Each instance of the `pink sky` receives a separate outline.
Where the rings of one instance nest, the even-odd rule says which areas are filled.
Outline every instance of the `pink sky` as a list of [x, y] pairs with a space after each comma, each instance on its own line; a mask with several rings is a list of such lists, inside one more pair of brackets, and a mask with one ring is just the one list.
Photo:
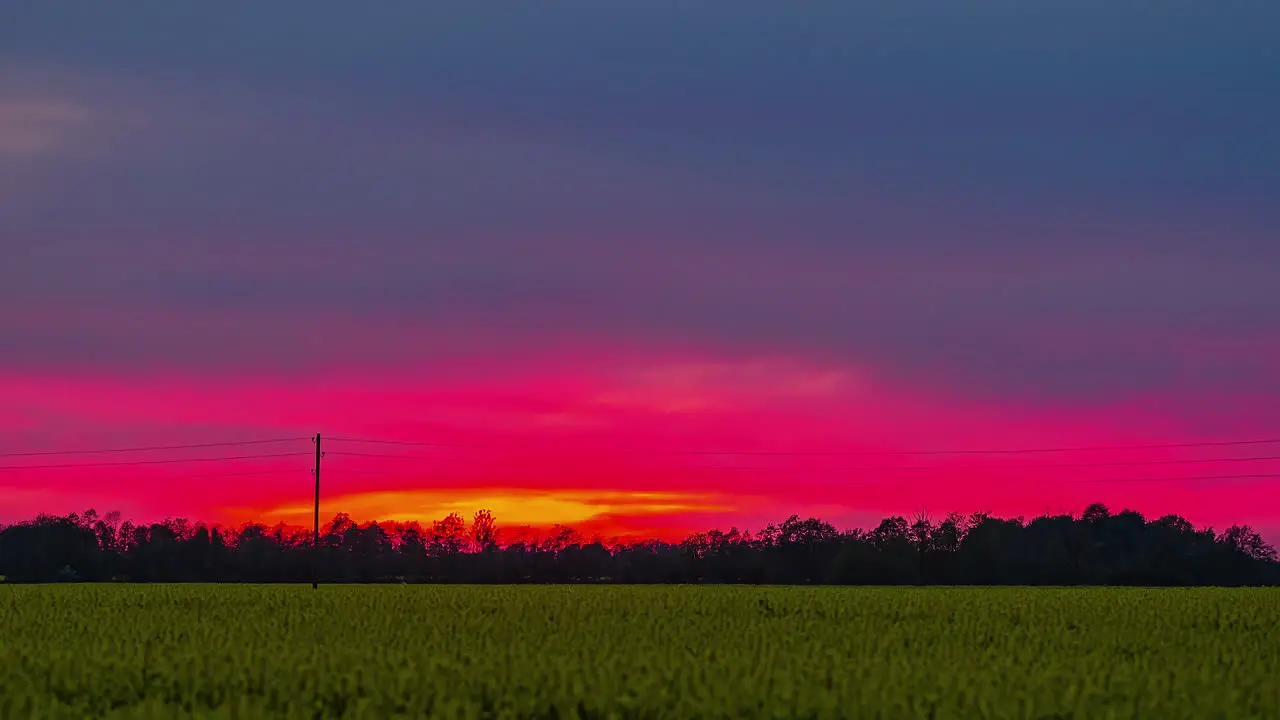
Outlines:
[[[527, 4], [517, 22], [483, 4], [309, 2], [297, 6], [136, 3], [85, 19], [51, 3], [29, 3], [0, 42], [0, 456], [0, 466], [290, 453], [282, 458], [89, 468], [0, 470], [0, 521], [94, 507], [143, 519], [306, 520], [312, 434], [475, 445], [440, 448], [326, 442], [323, 514], [427, 519], [489, 507], [503, 524], [569, 522], [597, 530], [672, 535], [716, 525], [755, 528], [798, 512], [865, 527], [885, 515], [984, 510], [1012, 516], [1079, 510], [1094, 500], [1220, 527], [1242, 521], [1280, 538], [1279, 478], [1166, 481], [1165, 477], [1280, 473], [1280, 460], [1006, 470], [973, 466], [1185, 460], [1280, 455], [1280, 445], [989, 456], [678, 455], [673, 451], [856, 452], [1116, 445], [1267, 438], [1280, 435], [1280, 175], [1280, 94], [1274, 93], [1276, 3], [1124, 13], [1077, 3], [916, 8], [837, 2], [793, 6], [626, 3]], [[279, 438], [293, 442], [152, 454], [17, 458], [15, 453]], [[450, 458], [409, 460], [339, 454], [394, 451]]]
[[[428, 520], [488, 508], [506, 525], [566, 523], [594, 533], [680, 536], [689, 531], [734, 525], [752, 530], [793, 513], [823, 517], [841, 525], [869, 525], [885, 515], [983, 510], [1009, 516], [1080, 511], [1090, 501], [1137, 509], [1151, 516], [1175, 512], [1214, 528], [1245, 521], [1273, 534], [1280, 526], [1275, 479], [1168, 480], [1162, 478], [1280, 473], [1278, 460], [1172, 463], [1168, 461], [1280, 456], [1280, 444], [1200, 448], [939, 456], [822, 455], [830, 453], [1077, 447], [1250, 439], [1257, 437], [1192, 435], [1156, 402], [1129, 401], [1070, 411], [1007, 403], [996, 404], [897, 386], [864, 369], [774, 357], [730, 358], [686, 350], [680, 358], [580, 351], [529, 359], [521, 371], [500, 373], [476, 363], [411, 372], [301, 378], [297, 381], [231, 379], [10, 376], [0, 381], [9, 410], [0, 420], [13, 452], [295, 438], [281, 443], [149, 453], [5, 459], [7, 466], [297, 453], [289, 457], [115, 467], [7, 470], [0, 477], [3, 521], [46, 511], [119, 509], [138, 519], [184, 516], [226, 523], [254, 520], [310, 523], [312, 433], [324, 434], [322, 520], [344, 511], [358, 519]], [[356, 443], [336, 438], [365, 438], [461, 446], [445, 447]], [[1006, 467], [1067, 464], [1093, 467]], [[698, 455], [734, 451], [766, 454]]]

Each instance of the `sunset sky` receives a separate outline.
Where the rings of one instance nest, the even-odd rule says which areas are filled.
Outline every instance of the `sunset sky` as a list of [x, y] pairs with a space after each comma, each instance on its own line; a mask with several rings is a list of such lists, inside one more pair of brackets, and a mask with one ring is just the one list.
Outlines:
[[[1280, 3], [738, 1], [732, 2], [549, 1], [221, 2], [8, 0], [0, 5], [0, 456], [0, 522], [91, 507], [143, 520], [182, 516], [220, 522], [310, 522], [312, 434], [325, 436], [323, 516], [429, 520], [490, 507], [501, 525], [568, 523], [592, 532], [679, 536], [694, 529], [760, 526], [795, 513], [862, 527], [888, 514], [1078, 512], [1092, 500], [1221, 527], [1243, 521], [1280, 540], [1280, 444], [1007, 454], [899, 455], [874, 453], [1059, 448], [1280, 439]], [[18, 454], [277, 439], [275, 443], [101, 455]], [[282, 457], [79, 468], [29, 466], [286, 454]]]

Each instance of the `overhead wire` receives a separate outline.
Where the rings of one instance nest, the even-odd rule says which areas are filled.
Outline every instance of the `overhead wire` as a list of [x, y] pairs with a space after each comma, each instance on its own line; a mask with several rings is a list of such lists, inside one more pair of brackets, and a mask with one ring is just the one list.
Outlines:
[[460, 462], [463, 459], [458, 458], [434, 456], [410, 455], [371, 453], [349, 452], [341, 451], [325, 451], [325, 455], [378, 458], [401, 459]]
[[281, 468], [239, 472], [213, 473], [191, 474], [183, 474], [179, 479], [200, 479], [229, 477], [252, 476], [294, 473], [307, 473], [313, 469], [308, 467], [302, 468]]
[[[799, 468], [804, 471], [843, 472], [866, 471], [870, 472], [952, 470], [1055, 469], [1060, 468], [1119, 467], [1134, 466], [1199, 464], [1275, 461], [1280, 459], [1280, 455], [1241, 457], [1113, 461], [1066, 463], [1041, 463], [940, 466], [850, 466]], [[457, 462], [465, 462], [464, 458], [418, 455], [408, 455], [335, 451], [326, 451], [326, 455], [375, 458]], [[764, 471], [787, 469], [764, 465], [728, 466], [706, 465], [684, 465], [681, 469], [706, 470]]]
[[[994, 454], [1024, 454], [1062, 452], [1080, 452], [1241, 446], [1271, 444], [1280, 444], [1280, 438], [1150, 444], [1077, 446], [1029, 448], [1003, 448], [951, 450], [851, 451], [759, 451], [737, 450], [694, 450], [654, 451], [660, 454], [684, 456], [806, 456], [821, 457], [971, 455]], [[46, 451], [0, 453], [1, 458], [127, 453], [242, 446], [304, 441], [311, 437], [283, 437], [275, 438], [185, 444]], [[372, 438], [339, 437], [326, 438], [331, 442], [343, 442], [428, 447], [473, 448], [494, 447], [485, 445], [423, 442]], [[629, 452], [644, 451], [633, 449]]]
[[0, 470], [66, 469], [70, 468], [113, 467], [176, 464], [182, 463], [228, 461], [273, 458], [309, 456], [311, 453], [294, 453], [264, 454], [249, 455], [195, 458], [107, 462], [55, 464], [27, 465], [14, 465], [0, 466]]
[[1264, 473], [1262, 474], [1217, 475], [1170, 477], [1126, 478], [1082, 479], [1063, 481], [1070, 483], [1148, 483], [1186, 481], [1221, 480], [1250, 479], [1280, 479], [1280, 473]]
[[274, 443], [297, 442], [310, 439], [302, 436], [302, 438], [277, 438], [176, 445], [149, 446], [143, 447], [47, 451], [7, 453], [0, 453], [0, 458], [56, 456], [103, 454], [143, 452], [211, 448], [270, 444]]
[[[1206, 458], [1163, 460], [1119, 461], [1076, 463], [993, 464], [989, 465], [929, 466], [859, 466], [802, 468], [806, 471], [841, 472], [867, 471], [872, 472], [950, 470], [1054, 469], [1061, 468], [1120, 467], [1129, 466], [1202, 464], [1280, 460], [1280, 455], [1268, 456], [1239, 457], [1231, 458]], [[750, 466], [725, 466], [704, 465], [684, 467], [697, 469], [759, 471], [778, 470], [783, 468], [758, 465]]]
[[[1094, 484], [1157, 483], [1190, 481], [1253, 479], [1280, 479], [1280, 473], [1255, 473], [1249, 474], [1182, 476], [1165, 476], [1134, 478], [1101, 478], [1067, 479], [1049, 481], [1070, 484]], [[402, 477], [415, 471], [413, 469], [385, 470], [338, 467], [325, 469], [326, 474], [395, 477]], [[883, 486], [892, 484], [898, 480], [890, 481], [851, 480], [839, 483], [843, 486]], [[685, 469], [706, 469], [717, 470], [725, 468], [706, 467]], [[782, 468], [757, 468], [761, 469], [775, 469], [781, 471], [787, 471]], [[931, 468], [939, 470], [947, 470], [950, 468]]]
[[[1163, 476], [1132, 478], [1084, 478], [1049, 480], [1045, 483], [1076, 484], [1114, 484], [1137, 483], [1165, 483], [1187, 481], [1204, 481], [1254, 479], [1280, 479], [1280, 473], [1258, 473], [1252, 474], [1211, 475], [1187, 476]], [[859, 480], [839, 483], [840, 486], [875, 487], [890, 487], [900, 483], [900, 478], [886, 481]]]
[[325, 468], [324, 472], [326, 476], [330, 476], [335, 473], [342, 475], [347, 474], [351, 475], [374, 476], [402, 476], [407, 471], [386, 471], [372, 470], [353, 468], [344, 468], [338, 467], [336, 468]]
[[[1025, 448], [957, 449], [941, 450], [843, 451], [762, 451], [740, 450], [647, 450], [640, 448], [631, 448], [626, 452], [652, 452], [656, 454], [684, 456], [821, 456], [842, 457], [970, 455], [1003, 454], [1029, 454], [1063, 452], [1094, 452], [1136, 450], [1181, 449], [1280, 444], [1280, 437], [1269, 438], [1234, 440], [1119, 445], [1095, 445]], [[498, 447], [493, 445], [440, 443], [370, 438], [332, 437], [326, 439], [332, 442], [343, 442], [428, 447], [471, 448], [493, 448]]]
[[458, 444], [380, 439], [339, 437], [330, 437], [324, 439], [329, 442], [347, 442], [361, 444], [378, 444], [408, 446], [431, 447], [464, 448], [483, 448], [491, 446], [472, 444]]
[[896, 451], [688, 451], [669, 451], [673, 455], [708, 456], [724, 455], [729, 456], [923, 456], [946, 455], [1015, 454], [1025, 454], [1063, 452], [1083, 452], [1160, 449], [1184, 449], [1206, 447], [1219, 447], [1276, 444], [1280, 444], [1280, 438], [1225, 441], [1190, 442], [1157, 444], [1080, 446], [1070, 447], [996, 449]]
[[155, 479], [164, 480], [189, 480], [234, 477], [276, 475], [280, 475], [292, 473], [306, 473], [312, 470], [308, 467], [301, 468], [282, 468], [255, 470], [251, 471], [209, 473], [189, 474], [185, 473]]
[[[1221, 447], [1280, 444], [1280, 438], [1128, 445], [1110, 445], [1040, 448], [1000, 448], [973, 450], [857, 451], [812, 452], [806, 451], [653, 451], [657, 454], [676, 456], [848, 457], [859, 456], [927, 456], [1046, 453]], [[996, 470], [1164, 466], [1273, 461], [1280, 460], [1280, 455], [1243, 457], [1081, 462], [968, 465], [948, 467], [932, 466], [864, 466], [797, 468], [772, 467], [765, 465], [742, 466], [686, 465], [681, 469], [700, 470], [823, 472], [860, 472]], [[116, 467], [197, 463], [310, 456], [309, 452], [296, 452], [213, 457], [0, 466], [0, 470], [14, 471], [23, 470]], [[160, 451], [257, 445], [303, 441], [310, 437], [291, 437], [174, 445], [13, 453], [1, 453], [0, 458], [38, 457]], [[1169, 482], [1182, 480], [1269, 479], [1280, 475], [1263, 473], [1246, 475], [1214, 475], [1183, 477], [1124, 478], [1066, 480], [1071, 483]], [[467, 458], [327, 450], [324, 455], [436, 462], [464, 462]], [[486, 446], [337, 436], [328, 441], [404, 446], [473, 448]], [[183, 478], [224, 477], [275, 474], [284, 470], [257, 470], [245, 472], [187, 475]], [[397, 474], [397, 471], [369, 471], [331, 467], [330, 471], [364, 474]]]

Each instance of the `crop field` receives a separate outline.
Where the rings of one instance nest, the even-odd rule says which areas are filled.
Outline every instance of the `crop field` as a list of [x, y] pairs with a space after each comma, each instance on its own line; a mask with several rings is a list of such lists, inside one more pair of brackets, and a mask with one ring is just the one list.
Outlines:
[[280, 717], [613, 718], [1280, 718], [1280, 591], [1263, 589], [849, 589], [837, 588], [521, 586], [329, 586], [88, 585], [0, 586], [0, 717], [81, 718]]

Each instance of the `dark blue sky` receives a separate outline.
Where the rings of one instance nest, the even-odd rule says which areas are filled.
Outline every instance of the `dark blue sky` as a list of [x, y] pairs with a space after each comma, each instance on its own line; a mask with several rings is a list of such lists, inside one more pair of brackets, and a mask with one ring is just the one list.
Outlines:
[[[981, 510], [1029, 515], [1102, 501], [1218, 526], [1242, 520], [1280, 534], [1275, 481], [1149, 478], [1280, 472], [1272, 461], [1006, 473], [947, 467], [906, 477], [833, 476], [803, 466], [747, 475], [677, 467], [613, 447], [912, 449], [1075, 446], [1277, 436], [1280, 405], [1280, 4], [1269, 2], [577, 2], [386, 0], [367, 2], [2, 0], [0, 29], [0, 452], [326, 433], [515, 446], [517, 454], [350, 479], [327, 471], [327, 503], [364, 515], [439, 517], [460, 502], [499, 508], [570, 507], [546, 522], [592, 521], [639, 531], [761, 524], [796, 511], [861, 524], [888, 514]], [[181, 466], [118, 474], [27, 470], [0, 478], [0, 521], [43, 511], [115, 507], [141, 519], [185, 514], [228, 522], [309, 515], [306, 468], [275, 464], [281, 476], [185, 484]]]
[[[562, 2], [335, 2], [103, 3], [14, 0], [0, 9], [0, 217], [6, 261], [0, 271], [0, 361], [7, 370], [266, 372], [421, 361], [442, 334], [482, 329], [520, 352], [563, 335], [609, 343], [696, 342], [744, 355], [765, 351], [868, 366], [911, 383], [1007, 398], [1100, 403], [1132, 393], [1280, 395], [1280, 201], [1280, 7], [1272, 3]], [[373, 321], [411, 329], [353, 341]], [[323, 354], [312, 339], [321, 315], [331, 315]]]

